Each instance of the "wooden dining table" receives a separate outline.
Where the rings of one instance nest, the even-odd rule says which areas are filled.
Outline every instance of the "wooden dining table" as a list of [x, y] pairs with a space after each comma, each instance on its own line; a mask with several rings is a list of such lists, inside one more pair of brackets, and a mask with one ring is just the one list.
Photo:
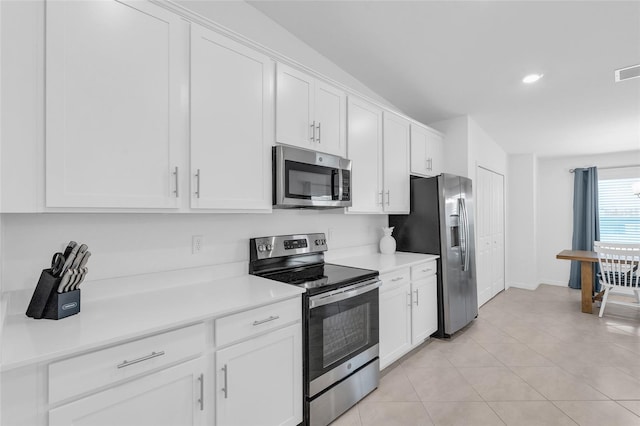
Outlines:
[[581, 310], [585, 313], [593, 313], [593, 302], [594, 298], [593, 293], [593, 264], [598, 262], [598, 258], [596, 253], [592, 251], [574, 250], [564, 250], [556, 255], [556, 259], [562, 259], [578, 261], [580, 262], [581, 278]]

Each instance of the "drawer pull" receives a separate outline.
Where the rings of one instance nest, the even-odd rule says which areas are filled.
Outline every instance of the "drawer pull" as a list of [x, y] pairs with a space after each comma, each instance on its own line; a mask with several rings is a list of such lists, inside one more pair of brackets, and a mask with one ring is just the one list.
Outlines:
[[390, 281], [395, 282], [396, 282], [401, 280], [405, 278], [401, 276], [401, 277], [394, 278]]
[[141, 362], [154, 358], [165, 355], [164, 351], [155, 352], [155, 351], [150, 354], [130, 361], [124, 360], [121, 364], [117, 365], [118, 369], [130, 366], [131, 365]]
[[430, 268], [426, 268], [428, 269], [422, 269], [422, 272], [429, 272], [433, 270]]
[[253, 326], [255, 326], [263, 324], [271, 321], [276, 320], [280, 318], [279, 316], [271, 316], [268, 318], [263, 320], [255, 321], [253, 322]]
[[227, 399], [228, 397], [228, 368], [226, 363], [222, 369], [222, 370], [224, 373], [224, 386], [222, 389], [222, 390], [224, 394], [224, 398]]

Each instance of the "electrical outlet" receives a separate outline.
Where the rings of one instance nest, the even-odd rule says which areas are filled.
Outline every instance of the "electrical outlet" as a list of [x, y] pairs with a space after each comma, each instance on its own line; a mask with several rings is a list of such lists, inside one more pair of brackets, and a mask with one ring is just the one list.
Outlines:
[[334, 236], [334, 232], [335, 232], [334, 228], [329, 228], [327, 234], [327, 240], [328, 242], [332, 242]]
[[203, 248], [203, 236], [201, 235], [196, 235], [192, 236], [192, 254], [196, 254], [201, 252]]

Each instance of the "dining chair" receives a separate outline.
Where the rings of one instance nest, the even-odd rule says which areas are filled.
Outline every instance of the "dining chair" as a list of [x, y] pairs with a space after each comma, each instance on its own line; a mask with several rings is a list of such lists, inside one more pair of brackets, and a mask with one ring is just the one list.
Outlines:
[[599, 313], [599, 317], [603, 316], [604, 310], [608, 300], [609, 293], [613, 290], [619, 290], [623, 289], [626, 295], [631, 291], [635, 292], [636, 303], [611, 300], [609, 303], [635, 307], [640, 307], [640, 274], [638, 270], [640, 262], [640, 244], [606, 243], [608, 242], [594, 241], [594, 250], [597, 254], [600, 271], [598, 275], [599, 281], [604, 291]]

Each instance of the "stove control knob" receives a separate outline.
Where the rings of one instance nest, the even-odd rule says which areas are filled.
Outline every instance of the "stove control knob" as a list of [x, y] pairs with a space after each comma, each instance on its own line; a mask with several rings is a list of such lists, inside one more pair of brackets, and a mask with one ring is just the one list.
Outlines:
[[267, 244], [266, 246], [266, 250], [269, 251], [270, 251], [274, 248], [273, 247], [271, 244]]
[[322, 242], [323, 245], [326, 245], [326, 239], [323, 239]]
[[316, 239], [315, 241], [315, 245], [320, 245], [320, 240]]
[[265, 247], [266, 249], [265, 245], [262, 245], [262, 244], [258, 246], [258, 251], [261, 252], [265, 251]]

